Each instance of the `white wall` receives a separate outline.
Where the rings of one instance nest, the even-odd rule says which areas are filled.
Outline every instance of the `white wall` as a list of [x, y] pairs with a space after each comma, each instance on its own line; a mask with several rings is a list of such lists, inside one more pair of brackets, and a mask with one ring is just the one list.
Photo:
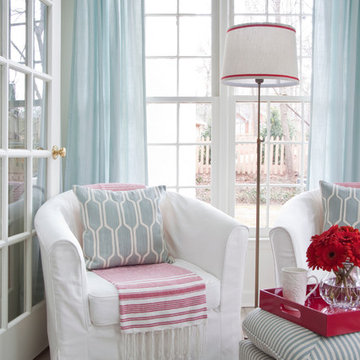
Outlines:
[[[273, 257], [272, 253], [271, 246], [269, 239], [261, 239], [260, 242], [259, 274], [260, 278], [259, 281], [259, 285], [260, 289], [272, 288], [275, 287], [275, 281], [274, 268]], [[255, 239], [249, 239], [246, 261], [244, 284], [242, 302], [242, 307], [253, 307], [254, 305], [255, 277], [254, 273], [255, 269]]]

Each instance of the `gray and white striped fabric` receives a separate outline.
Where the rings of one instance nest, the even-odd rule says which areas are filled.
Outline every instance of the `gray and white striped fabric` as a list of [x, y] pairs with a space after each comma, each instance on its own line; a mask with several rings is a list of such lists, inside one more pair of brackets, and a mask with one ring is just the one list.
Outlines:
[[241, 340], [239, 344], [239, 360], [273, 360], [274, 358], [266, 354], [258, 349], [251, 341], [247, 340]]
[[258, 308], [249, 314], [243, 322], [243, 329], [245, 333], [254, 345], [263, 352], [273, 357], [278, 360], [360, 360], [360, 332], [332, 337], [324, 337], [298, 325]]

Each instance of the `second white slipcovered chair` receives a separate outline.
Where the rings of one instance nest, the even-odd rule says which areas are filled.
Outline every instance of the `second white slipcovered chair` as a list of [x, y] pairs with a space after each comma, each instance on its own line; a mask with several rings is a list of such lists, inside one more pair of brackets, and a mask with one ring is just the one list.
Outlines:
[[[281, 268], [286, 267], [295, 267], [308, 268], [306, 261], [306, 252], [313, 235], [321, 233], [323, 228], [323, 212], [320, 189], [300, 193], [288, 201], [282, 208], [273, 228], [270, 232], [270, 240], [273, 252], [274, 260], [276, 286], [281, 287]], [[316, 270], [310, 272], [317, 276], [319, 280], [325, 275], [321, 270]]]

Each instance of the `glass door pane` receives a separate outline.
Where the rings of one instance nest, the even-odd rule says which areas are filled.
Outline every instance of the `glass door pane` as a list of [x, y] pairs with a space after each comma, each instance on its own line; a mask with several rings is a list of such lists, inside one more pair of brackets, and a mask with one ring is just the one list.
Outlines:
[[[34, 219], [36, 212], [45, 201], [46, 197], [46, 191], [47, 183], [46, 179], [47, 167], [47, 159], [41, 158], [33, 158], [32, 183], [32, 206], [33, 210], [32, 217]], [[32, 305], [35, 305], [44, 299], [44, 288], [42, 267], [39, 241], [37, 236], [35, 235], [32, 240]], [[33, 223], [32, 227], [34, 227]]]
[[25, 74], [11, 69], [9, 71], [9, 141], [9, 148], [14, 149], [22, 149], [26, 147], [26, 79]]
[[33, 116], [32, 120], [33, 126], [33, 149], [37, 149], [41, 148], [46, 149], [47, 147], [46, 139], [47, 119], [47, 109], [46, 105], [47, 101], [47, 83], [40, 79], [36, 78], [34, 79], [33, 108]]
[[14, 61], [25, 64], [27, 55], [26, 30], [26, 21], [27, 16], [26, 11], [26, 0], [10, 0], [9, 6], [10, 10], [9, 23], [9, 58]]
[[48, 8], [43, 2], [39, 0], [35, 0], [34, 5], [34, 27], [33, 31], [34, 37], [34, 66], [33, 64], [34, 69], [38, 71], [43, 73], [47, 72], [47, 24]]
[[8, 199], [9, 203], [8, 208], [9, 219], [8, 230], [8, 237], [24, 232], [25, 230], [25, 215], [24, 217], [26, 206], [26, 159], [22, 158], [9, 158], [9, 172], [8, 177], [9, 181], [8, 190]]
[[33, 161], [32, 185], [32, 201], [33, 213], [32, 215], [34, 220], [37, 211], [40, 207], [45, 201], [46, 197], [46, 192], [47, 188], [46, 186], [47, 158], [34, 158]]
[[9, 246], [8, 259], [9, 282], [8, 285], [8, 321], [11, 321], [23, 313], [25, 308], [24, 303], [25, 296], [24, 292], [25, 288], [24, 283], [25, 276], [24, 271], [25, 268], [24, 263], [24, 251], [25, 249], [24, 242], [20, 242], [13, 245]]
[[42, 267], [40, 249], [39, 241], [37, 236], [35, 235], [32, 240], [32, 306], [33, 306], [44, 300], [45, 296], [44, 289], [44, 284]]

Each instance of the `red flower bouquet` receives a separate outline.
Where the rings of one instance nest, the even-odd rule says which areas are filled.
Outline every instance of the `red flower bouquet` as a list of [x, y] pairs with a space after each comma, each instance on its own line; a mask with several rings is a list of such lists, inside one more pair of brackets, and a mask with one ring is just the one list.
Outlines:
[[357, 306], [360, 302], [360, 288], [354, 272], [360, 264], [360, 231], [350, 226], [342, 226], [334, 225], [326, 231], [319, 235], [316, 235], [311, 238], [311, 243], [307, 250], [307, 260], [308, 264], [311, 269], [321, 269], [326, 271], [333, 272], [335, 276], [323, 280], [320, 286], [320, 294], [327, 303], [331, 305], [343, 307], [352, 307]]
[[354, 266], [360, 266], [360, 231], [350, 226], [342, 226], [334, 225], [324, 232], [322, 234], [313, 236], [311, 243], [307, 250], [307, 261], [310, 268], [315, 269], [322, 269], [328, 271], [336, 271], [340, 268], [344, 267], [344, 262], [350, 262], [354, 264]]

